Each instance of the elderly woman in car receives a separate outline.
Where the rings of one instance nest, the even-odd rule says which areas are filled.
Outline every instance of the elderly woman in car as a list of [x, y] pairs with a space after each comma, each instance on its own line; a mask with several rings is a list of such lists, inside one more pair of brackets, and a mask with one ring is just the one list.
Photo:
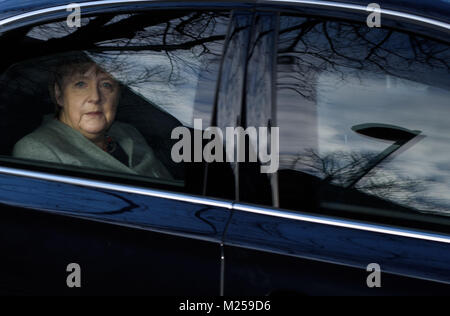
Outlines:
[[67, 59], [53, 71], [53, 75], [49, 85], [50, 93], [55, 104], [55, 115], [45, 117], [41, 126], [35, 131], [21, 139], [15, 146], [13, 150], [13, 157], [25, 158], [98, 169], [170, 179], [170, 175], [162, 163], [157, 159], [141, 134], [131, 125], [115, 121], [116, 112], [120, 95], [120, 85], [113, 77], [84, 55], [74, 55]]

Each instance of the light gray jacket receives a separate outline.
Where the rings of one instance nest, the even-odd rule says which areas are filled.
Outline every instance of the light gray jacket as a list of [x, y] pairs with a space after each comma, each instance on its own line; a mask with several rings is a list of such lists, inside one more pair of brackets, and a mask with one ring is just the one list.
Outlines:
[[124, 173], [129, 173], [164, 179], [172, 179], [171, 175], [164, 166], [155, 156], [152, 149], [148, 146], [143, 136], [131, 125], [119, 122], [114, 122], [107, 133], [116, 141], [117, 141], [129, 157], [129, 167], [123, 164], [112, 156], [101, 149], [92, 142], [86, 138], [79, 132], [56, 119], [50, 116], [46, 116], [41, 126], [17, 142], [13, 150], [14, 157], [38, 160], [57, 163], [112, 171]]

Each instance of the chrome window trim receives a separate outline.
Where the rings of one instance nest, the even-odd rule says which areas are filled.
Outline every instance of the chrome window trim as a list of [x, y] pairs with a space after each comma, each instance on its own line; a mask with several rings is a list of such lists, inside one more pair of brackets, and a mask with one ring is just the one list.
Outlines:
[[22, 177], [27, 177], [35, 179], [63, 183], [90, 188], [110, 190], [127, 193], [136, 194], [152, 197], [161, 198], [178, 201], [217, 207], [228, 209], [232, 209], [232, 202], [217, 200], [209, 198], [198, 197], [152, 189], [132, 186], [128, 185], [116, 184], [103, 181], [83, 179], [69, 176], [57, 175], [49, 174], [42, 172], [31, 171], [7, 167], [0, 167], [0, 174], [10, 175]]
[[[339, 2], [311, 0], [249, 0], [242, 3], [267, 4], [286, 4], [307, 5], [317, 7], [336, 8], [368, 13], [366, 6]], [[446, 30], [450, 30], [450, 23], [448, 23], [434, 19], [395, 10], [385, 9], [381, 8], [380, 13], [387, 16], [404, 19], [412, 21], [419, 22], [441, 28]], [[66, 10], [69, 4], [66, 4], [32, 11], [20, 14], [12, 17], [6, 18], [0, 21], [0, 27], [9, 24], [32, 17]], [[144, 3], [170, 3], [173, 1], [149, 0], [100, 0], [81, 3], [77, 3], [81, 8], [85, 8], [108, 5], [121, 4]], [[206, 0], [205, 3], [209, 3]]]
[[298, 212], [294, 212], [282, 210], [276, 210], [263, 207], [254, 206], [238, 203], [233, 204], [233, 210], [268, 216], [271, 216], [299, 221], [333, 226], [352, 229], [391, 235], [418, 239], [430, 241], [450, 244], [450, 236], [432, 233], [428, 233], [407, 229], [396, 228], [374, 224], [368, 224], [350, 220], [336, 219], [324, 216], [317, 216], [305, 214]]

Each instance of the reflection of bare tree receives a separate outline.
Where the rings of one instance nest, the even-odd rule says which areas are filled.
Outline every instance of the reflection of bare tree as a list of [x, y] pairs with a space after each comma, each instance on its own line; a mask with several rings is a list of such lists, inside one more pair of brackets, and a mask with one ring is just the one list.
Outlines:
[[344, 186], [349, 182], [351, 178], [355, 176], [375, 155], [369, 152], [360, 153], [354, 152], [347, 152], [341, 151], [331, 152], [325, 155], [321, 156], [313, 149], [307, 149], [297, 155], [297, 156], [292, 163], [291, 169], [296, 169], [297, 165], [304, 169], [308, 169], [321, 178], [329, 182], [335, 183]]
[[[122, 72], [133, 69], [133, 75], [126, 84], [138, 84], [164, 76], [167, 83], [176, 83], [180, 78], [180, 68], [184, 71], [198, 72], [198, 65], [201, 64], [208, 72], [208, 65], [204, 57], [210, 59], [219, 57], [221, 50], [221, 44], [227, 35], [224, 20], [229, 14], [218, 12], [190, 12], [173, 10], [158, 12], [158, 14], [142, 14], [102, 15], [95, 17], [83, 18], [81, 28], [70, 28], [65, 21], [41, 25], [27, 30], [22, 30], [13, 43], [10, 38], [3, 40], [9, 40], [8, 46], [17, 44], [15, 51], [20, 50], [20, 54], [12, 52], [10, 58], [3, 58], [10, 64], [12, 60], [25, 59], [28, 53], [31, 57], [44, 56], [72, 50], [87, 50], [102, 61], [108, 62], [117, 71]], [[120, 56], [138, 55], [143, 51], [151, 51], [157, 54], [165, 56], [170, 68], [170, 72], [160, 64], [144, 67], [135, 64]]]
[[397, 174], [391, 173], [379, 168], [378, 170], [368, 173], [362, 183], [355, 186], [358, 190], [366, 193], [410, 207], [417, 207], [416, 201], [419, 193], [424, 191], [425, 187], [422, 181], [417, 180]]
[[281, 18], [278, 58], [279, 67], [278, 82], [279, 90], [292, 90], [306, 99], [315, 100], [316, 78], [320, 73], [329, 72], [339, 76], [343, 82], [347, 77], [360, 78], [362, 71], [380, 75], [388, 75], [409, 80], [423, 82], [430, 85], [448, 87], [449, 83], [447, 78], [450, 71], [450, 46], [435, 41], [431, 41], [412, 34], [397, 32], [387, 29], [372, 29], [363, 24], [344, 22], [326, 21], [312, 18], [286, 17]]
[[[328, 153], [324, 155], [319, 155], [314, 149], [308, 149], [298, 154], [292, 162], [291, 169], [296, 169], [306, 171], [315, 175], [322, 179], [322, 183], [330, 183], [345, 188], [376, 155], [374, 152], [351, 152], [337, 151]], [[374, 169], [365, 175], [355, 186], [357, 190], [383, 199], [392, 201], [409, 207], [413, 206], [418, 193], [426, 189], [421, 182], [399, 174], [388, 169], [382, 167]]]

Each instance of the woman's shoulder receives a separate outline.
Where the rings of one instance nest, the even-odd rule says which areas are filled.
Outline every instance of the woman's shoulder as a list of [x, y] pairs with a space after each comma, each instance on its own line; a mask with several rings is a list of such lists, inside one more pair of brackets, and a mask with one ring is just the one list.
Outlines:
[[60, 161], [54, 149], [52, 148], [50, 140], [55, 138], [55, 134], [53, 130], [47, 126], [41, 126], [36, 129], [36, 130], [20, 139], [14, 146], [12, 153], [13, 157], [47, 161], [56, 162]]
[[21, 139], [20, 139], [18, 143], [23, 142], [48, 142], [48, 140], [54, 138], [55, 136], [55, 129], [54, 122], [48, 118], [45, 118], [41, 124], [40, 126], [30, 133], [26, 135]]
[[[64, 130], [58, 125], [58, 121], [47, 115], [39, 127], [19, 140], [14, 146], [12, 155], [16, 157], [31, 158], [35, 158], [37, 159], [43, 155], [46, 157], [56, 155], [59, 147], [63, 144], [67, 144], [67, 138], [64, 134]], [[50, 159], [42, 159], [46, 161]]]

